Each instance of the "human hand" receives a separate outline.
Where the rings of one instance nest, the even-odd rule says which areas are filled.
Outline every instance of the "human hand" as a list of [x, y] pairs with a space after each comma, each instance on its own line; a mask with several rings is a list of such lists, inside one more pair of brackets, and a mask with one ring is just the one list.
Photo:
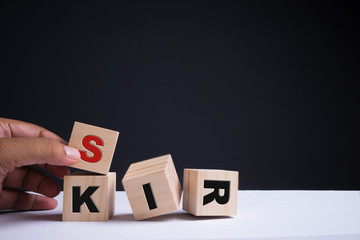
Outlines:
[[[74, 148], [67, 146], [67, 143], [55, 134], [41, 127], [28, 123], [10, 119], [0, 118], [0, 210], [8, 209], [21, 210], [43, 210], [54, 209], [57, 205], [57, 201], [52, 198], [59, 194], [60, 189], [57, 183], [43, 173], [30, 166], [35, 164], [51, 173], [58, 178], [63, 178], [65, 174], [69, 174], [69, 170], [66, 166], [74, 164], [80, 157], [79, 151]], [[30, 191], [38, 193], [43, 195], [30, 194], [24, 191]]]

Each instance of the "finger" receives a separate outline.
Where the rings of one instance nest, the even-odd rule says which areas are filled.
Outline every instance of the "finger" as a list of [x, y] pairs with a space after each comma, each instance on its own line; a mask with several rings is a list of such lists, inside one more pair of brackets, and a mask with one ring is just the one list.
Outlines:
[[58, 202], [54, 199], [39, 195], [30, 194], [22, 191], [6, 189], [3, 189], [0, 194], [0, 210], [10, 209], [17, 210], [50, 210], [56, 208]]
[[14, 170], [15, 167], [21, 167], [27, 165], [42, 164], [46, 164], [62, 166], [71, 165], [78, 161], [80, 158], [80, 154], [78, 150], [74, 148], [64, 145], [57, 141], [49, 138], [2, 138], [0, 141], [0, 168], [7, 170], [8, 172]]
[[68, 143], [65, 141], [57, 135], [53, 133], [42, 127], [29, 123], [21, 121], [15, 120], [10, 119], [0, 118], [0, 129], [4, 131], [0, 131], [0, 137], [41, 137], [50, 138], [58, 141], [64, 144]]
[[16, 168], [14, 171], [10, 172], [4, 180], [3, 187], [20, 188], [27, 191], [32, 191], [44, 195], [48, 197], [53, 197], [57, 196], [60, 192], [60, 188], [56, 182], [44, 174], [30, 167], [24, 167], [20, 168]]
[[38, 166], [43, 169], [44, 169], [52, 174], [56, 177], [62, 179], [65, 177], [63, 176], [70, 174], [70, 171], [68, 167], [64, 166], [57, 166], [46, 164], [39, 164]]

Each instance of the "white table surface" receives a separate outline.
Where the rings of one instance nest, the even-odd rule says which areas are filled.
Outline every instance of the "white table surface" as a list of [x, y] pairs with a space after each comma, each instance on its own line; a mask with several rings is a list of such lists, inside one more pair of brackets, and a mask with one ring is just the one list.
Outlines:
[[27, 239], [49, 239], [53, 240], [76, 239], [96, 240], [103, 239], [253, 239], [283, 239], [303, 240], [307, 239], [324, 240], [360, 240], [360, 191], [238, 191], [238, 215], [234, 217], [196, 217], [189, 214], [180, 209], [177, 212], [142, 221], [135, 221], [129, 204], [124, 192], [116, 192], [116, 208], [114, 217], [109, 222], [62, 222], [62, 193], [57, 197], [59, 204], [55, 210], [48, 211], [0, 213], [0, 240]]

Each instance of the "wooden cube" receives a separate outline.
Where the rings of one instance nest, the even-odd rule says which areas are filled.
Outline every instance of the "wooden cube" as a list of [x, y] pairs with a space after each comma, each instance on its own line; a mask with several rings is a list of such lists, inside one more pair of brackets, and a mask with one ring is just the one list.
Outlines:
[[238, 171], [213, 170], [193, 169], [184, 169], [183, 184], [183, 210], [197, 216], [223, 216], [236, 215], [237, 213], [238, 176]]
[[116, 131], [106, 129], [82, 123], [78, 122], [75, 122], [69, 142], [69, 146], [79, 149], [81, 156], [81, 160], [71, 166], [72, 167], [98, 173], [105, 174], [109, 172], [110, 167], [115, 149], [119, 133]]
[[157, 216], [176, 211], [179, 209], [182, 188], [170, 154], [163, 156], [143, 161], [131, 164], [124, 177], [122, 183], [126, 193], [136, 220], [140, 220]]
[[92, 173], [87, 173], [76, 173], [64, 176], [63, 207], [63, 221], [107, 221], [113, 216], [115, 207], [116, 177], [116, 172], [111, 172], [106, 175], [100, 175]]

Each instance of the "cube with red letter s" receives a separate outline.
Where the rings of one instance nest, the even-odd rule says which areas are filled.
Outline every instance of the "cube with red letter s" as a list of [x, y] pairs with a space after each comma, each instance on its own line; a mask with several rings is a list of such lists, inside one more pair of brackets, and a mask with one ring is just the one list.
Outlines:
[[69, 146], [79, 149], [81, 157], [81, 160], [70, 167], [72, 167], [89, 171], [102, 174], [107, 174], [109, 171], [118, 138], [119, 132], [82, 123], [78, 122], [75, 122], [69, 142]]

